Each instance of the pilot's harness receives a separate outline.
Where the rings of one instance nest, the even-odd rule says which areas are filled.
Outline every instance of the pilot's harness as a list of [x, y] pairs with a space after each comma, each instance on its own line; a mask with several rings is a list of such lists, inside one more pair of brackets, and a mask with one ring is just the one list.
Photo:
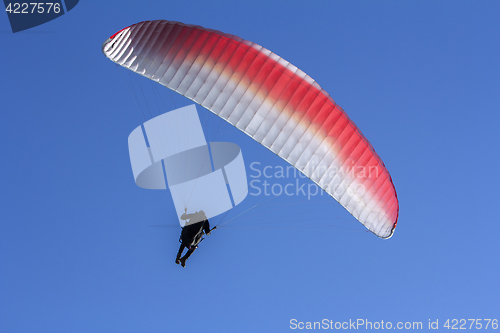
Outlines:
[[[203, 236], [204, 232], [205, 231], [201, 230], [201, 233], [197, 234], [195, 237], [196, 242], [192, 245], [189, 247], [195, 247], [195, 248], [205, 239]], [[179, 243], [183, 244], [182, 243], [182, 233], [179, 238]], [[214, 226], [213, 228], [208, 231], [210, 232], [216, 229], [217, 227], [218, 226]]]

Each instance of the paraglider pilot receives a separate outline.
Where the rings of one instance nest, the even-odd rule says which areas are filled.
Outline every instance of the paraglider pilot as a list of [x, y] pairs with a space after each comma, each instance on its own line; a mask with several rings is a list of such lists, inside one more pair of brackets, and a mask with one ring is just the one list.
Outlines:
[[[180, 263], [182, 267], [185, 267], [185, 262], [195, 250], [202, 239], [203, 234], [210, 235], [210, 231], [211, 233], [209, 222], [204, 211], [202, 210], [195, 212], [196, 213], [187, 214], [187, 207], [184, 213], [180, 218], [183, 220], [187, 221], [185, 225], [182, 229], [179, 241], [181, 244], [175, 261], [176, 265]], [[181, 258], [184, 248], [187, 248], [188, 250], [185, 255]]]

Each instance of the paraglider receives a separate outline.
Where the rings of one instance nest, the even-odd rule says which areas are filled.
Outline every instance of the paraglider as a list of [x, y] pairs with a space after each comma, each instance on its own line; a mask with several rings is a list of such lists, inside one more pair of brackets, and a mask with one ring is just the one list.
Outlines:
[[118, 64], [169, 88], [203, 106], [245, 133], [299, 170], [334, 198], [370, 231], [382, 238], [391, 238], [397, 223], [399, 210], [398, 200], [390, 174], [379, 156], [351, 119], [312, 78], [296, 67], [264, 47], [236, 36], [197, 26], [162, 20], [141, 22], [122, 29], [104, 42], [102, 49], [105, 56]]
[[[185, 209], [185, 213], [180, 217], [184, 220], [188, 220], [182, 230], [180, 238], [180, 242], [181, 244], [175, 261], [176, 265], [180, 263], [182, 267], [185, 267], [185, 263], [198, 246], [198, 245], [203, 239], [203, 234], [210, 235], [211, 233], [210, 225], [205, 213], [203, 210], [195, 212], [196, 213], [187, 214], [187, 209]], [[186, 247], [188, 250], [185, 255], [181, 258], [183, 251]]]

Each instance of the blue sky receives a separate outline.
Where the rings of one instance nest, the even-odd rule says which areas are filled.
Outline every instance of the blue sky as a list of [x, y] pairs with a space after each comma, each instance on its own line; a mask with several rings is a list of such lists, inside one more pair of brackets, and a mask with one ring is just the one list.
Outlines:
[[[439, 320], [440, 331], [447, 319], [499, 319], [498, 219], [499, 111], [500, 2], [494, 1], [140, 1], [81, 1], [70, 13], [38, 27], [13, 35], [6, 14], [0, 15], [0, 59], [3, 64], [0, 85], [2, 172], [0, 235], [0, 332], [288, 332], [292, 318], [300, 322], [366, 320], [373, 322], [423, 322]], [[235, 219], [206, 239], [183, 268], [174, 264], [179, 231], [168, 192], [139, 189], [133, 181], [126, 140], [130, 132], [145, 120], [138, 108], [148, 107], [154, 115], [168, 111], [133, 99], [157, 93], [171, 110], [190, 102], [113, 64], [101, 53], [101, 44], [117, 31], [136, 22], [154, 19], [167, 19], [221, 30], [263, 45], [308, 73], [342, 106], [377, 150], [392, 175], [400, 202], [399, 224], [392, 239], [383, 240], [370, 233], [331, 198], [320, 196], [267, 197], [251, 196], [225, 219]], [[242, 149], [249, 176], [256, 175], [249, 165], [256, 162], [277, 167], [286, 165], [243, 135], [198, 106], [208, 140], [236, 142]], [[295, 177], [269, 180], [283, 184], [296, 181]]]

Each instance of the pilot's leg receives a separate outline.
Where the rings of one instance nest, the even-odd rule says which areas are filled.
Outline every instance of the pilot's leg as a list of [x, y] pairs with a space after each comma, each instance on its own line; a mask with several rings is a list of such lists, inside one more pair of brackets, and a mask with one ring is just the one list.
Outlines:
[[180, 262], [180, 259], [182, 255], [183, 249], [184, 251], [185, 246], [181, 243], [175, 262], [177, 264], [181, 263]]
[[195, 250], [197, 248], [194, 246], [192, 246], [180, 260], [181, 266], [184, 267], [185, 267], [185, 262]]

